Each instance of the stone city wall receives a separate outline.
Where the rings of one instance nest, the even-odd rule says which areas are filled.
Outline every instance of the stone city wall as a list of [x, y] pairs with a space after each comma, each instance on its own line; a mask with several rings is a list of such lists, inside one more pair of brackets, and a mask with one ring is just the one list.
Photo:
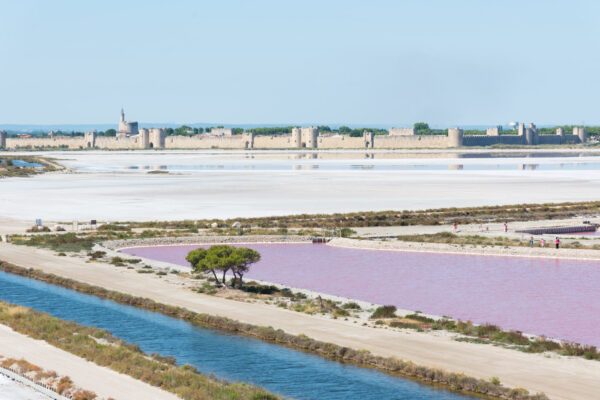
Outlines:
[[319, 135], [316, 127], [302, 128], [294, 128], [291, 134], [281, 135], [256, 135], [250, 132], [245, 132], [241, 135], [229, 136], [198, 135], [190, 136], [167, 136], [165, 128], [140, 129], [138, 135], [97, 136], [95, 132], [88, 132], [83, 136], [52, 136], [37, 138], [7, 138], [5, 132], [0, 132], [0, 148], [13, 149], [31, 149], [35, 148], [98, 149], [209, 149], [213, 148], [234, 149], [362, 149], [366, 148], [383, 149], [422, 148], [452, 148], [464, 146], [519, 145], [551, 145], [584, 143], [587, 139], [587, 133], [584, 127], [573, 127], [573, 135], [565, 135], [562, 128], [557, 129], [557, 135], [540, 135], [534, 123], [525, 128], [523, 124], [519, 124], [520, 135], [502, 135], [502, 131], [499, 127], [487, 129], [486, 135], [463, 135], [463, 131], [458, 128], [448, 129], [448, 135], [378, 135], [365, 131], [361, 137], [351, 137], [347, 135]]
[[490, 146], [499, 144], [514, 145], [520, 145], [524, 144], [524, 137], [517, 135], [494, 136], [480, 135], [465, 135], [462, 139], [462, 146]]
[[333, 135], [331, 136], [320, 136], [317, 140], [318, 148], [339, 149], [358, 149], [367, 147], [365, 141], [363, 137], [351, 137], [348, 135]]
[[292, 135], [255, 135], [254, 138], [254, 148], [259, 149], [266, 149], [270, 148], [273, 149], [292, 148], [296, 148], [293, 143]]
[[389, 135], [392, 136], [412, 136], [416, 135], [416, 131], [414, 127], [408, 128], [399, 128], [393, 127], [389, 129]]
[[140, 143], [138, 143], [139, 138], [137, 136], [129, 137], [112, 137], [96, 136], [95, 140], [96, 144], [96, 148], [107, 149], [112, 149], [110, 150], [119, 149], [130, 149], [141, 148]]
[[375, 135], [374, 139], [373, 148], [378, 149], [412, 148], [444, 148], [448, 147], [448, 137], [444, 135], [426, 135], [404, 136], [397, 136]]
[[203, 149], [220, 148], [231, 149], [243, 148], [242, 137], [240, 136], [212, 136], [197, 135], [193, 136], [168, 136], [165, 140], [165, 148], [180, 149]]
[[52, 138], [48, 137], [38, 138], [33, 137], [29, 138], [7, 138], [5, 147], [8, 149], [24, 149], [40, 147], [66, 148], [71, 149], [81, 149], [85, 148], [85, 144], [84, 137], [68, 137], [56, 136]]
[[[573, 135], [564, 135], [564, 138], [562, 142], [560, 143], [565, 144], [576, 144], [581, 143], [581, 139], [579, 136]], [[542, 136], [543, 137], [546, 135]]]
[[211, 128], [209, 133], [207, 133], [207, 135], [220, 136], [232, 136], [233, 134], [233, 129], [231, 128]]

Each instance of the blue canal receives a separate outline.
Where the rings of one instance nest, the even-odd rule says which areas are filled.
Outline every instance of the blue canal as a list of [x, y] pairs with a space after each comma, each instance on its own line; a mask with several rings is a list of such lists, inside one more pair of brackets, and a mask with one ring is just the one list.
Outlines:
[[108, 330], [121, 339], [138, 344], [144, 352], [176, 357], [178, 364], [192, 364], [205, 374], [213, 373], [228, 380], [249, 382], [284, 396], [299, 399], [417, 399], [466, 399], [471, 397], [417, 383], [413, 381], [389, 375], [373, 370], [340, 363], [284, 347], [250, 338], [195, 326], [187, 322], [144, 310], [83, 294], [67, 289], [0, 271], [0, 299], [48, 313], [59, 318]]

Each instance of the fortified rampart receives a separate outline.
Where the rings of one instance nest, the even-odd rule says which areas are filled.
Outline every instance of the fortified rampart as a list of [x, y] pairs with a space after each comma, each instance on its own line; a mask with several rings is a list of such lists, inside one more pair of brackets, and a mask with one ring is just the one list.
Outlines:
[[584, 143], [587, 139], [586, 127], [574, 127], [572, 135], [566, 135], [563, 128], [557, 128], [555, 135], [540, 135], [536, 126], [532, 123], [526, 127], [523, 123], [518, 124], [517, 134], [504, 134], [500, 126], [488, 128], [485, 135], [465, 135], [460, 128], [448, 129], [448, 135], [417, 135], [414, 128], [391, 128], [388, 135], [375, 135], [371, 132], [365, 131], [362, 136], [352, 137], [348, 135], [332, 134], [320, 135], [317, 127], [293, 128], [291, 134], [275, 135], [256, 135], [251, 132], [244, 132], [240, 135], [233, 135], [233, 130], [229, 128], [213, 128], [210, 133], [190, 136], [168, 136], [165, 128], [138, 128], [137, 122], [126, 122], [122, 109], [119, 125], [119, 130], [115, 136], [98, 136], [95, 131], [86, 133], [82, 136], [59, 136], [52, 132], [47, 137], [38, 137], [8, 138], [6, 132], [0, 132], [0, 148], [11, 149], [55, 148], [76, 149], [209, 149], [213, 148], [234, 149], [350, 149], [454, 148], [466, 146], [519, 145], [552, 145]]
[[207, 135], [218, 136], [232, 136], [233, 134], [233, 129], [231, 128], [211, 128], [210, 132], [207, 133]]
[[416, 131], [415, 128], [399, 128], [393, 127], [389, 129], [389, 135], [392, 136], [411, 136], [416, 135]]

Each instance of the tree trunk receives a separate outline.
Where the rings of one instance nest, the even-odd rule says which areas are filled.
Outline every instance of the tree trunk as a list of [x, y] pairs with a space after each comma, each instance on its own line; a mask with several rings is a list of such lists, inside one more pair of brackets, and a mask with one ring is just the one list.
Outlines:
[[225, 287], [227, 287], [226, 280], [226, 274], [227, 270], [224, 270], [223, 273], [222, 282]]
[[233, 278], [232, 284], [232, 288], [235, 288], [236, 286], [237, 276], [235, 271], [232, 271], [234, 277]]
[[240, 290], [242, 287], [243, 281], [242, 283], [243, 275], [244, 274], [239, 273], [239, 286]]
[[214, 269], [211, 269], [212, 272], [214, 276], [215, 280], [216, 283], [218, 287], [220, 286], [220, 282], [219, 282], [218, 278]]

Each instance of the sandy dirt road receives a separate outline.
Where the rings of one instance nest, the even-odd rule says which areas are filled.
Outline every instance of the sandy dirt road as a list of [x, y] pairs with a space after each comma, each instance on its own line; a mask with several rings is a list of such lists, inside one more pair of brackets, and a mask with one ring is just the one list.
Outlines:
[[435, 367], [480, 378], [499, 377], [502, 383], [510, 387], [523, 387], [534, 393], [543, 392], [553, 399], [597, 399], [600, 392], [600, 363], [579, 358], [569, 358], [556, 355], [529, 354], [488, 345], [456, 342], [445, 332], [426, 333], [411, 332], [399, 332], [358, 326], [348, 321], [298, 313], [264, 304], [239, 302], [192, 292], [172, 283], [166, 282], [153, 274], [140, 274], [103, 263], [87, 263], [79, 258], [54, 256], [51, 251], [2, 243], [0, 247], [0, 259], [24, 267], [35, 268], [79, 281], [138, 296], [150, 298], [162, 303], [180, 306], [196, 312], [222, 316], [248, 323], [279, 328], [291, 334], [305, 334], [315, 339], [357, 349], [366, 349], [376, 355], [396, 357], [429, 367]]

